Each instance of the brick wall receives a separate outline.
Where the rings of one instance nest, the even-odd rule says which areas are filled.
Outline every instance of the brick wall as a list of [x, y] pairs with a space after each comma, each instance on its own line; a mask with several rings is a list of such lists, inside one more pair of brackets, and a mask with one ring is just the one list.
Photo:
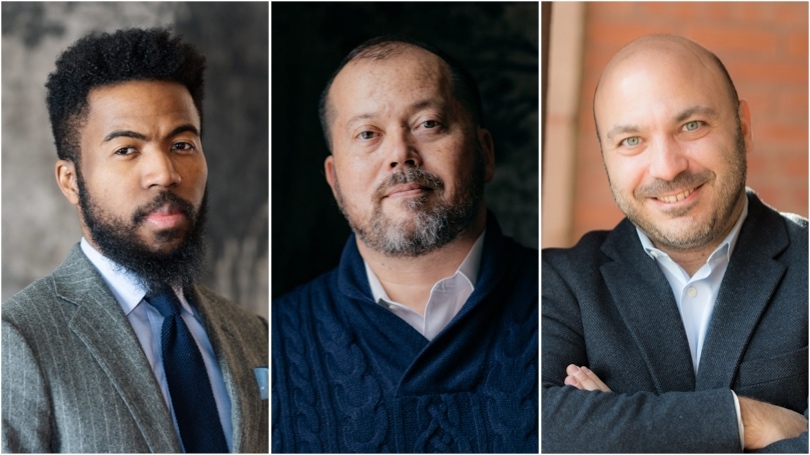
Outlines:
[[695, 40], [716, 54], [723, 61], [736, 85], [740, 97], [749, 101], [753, 120], [754, 150], [748, 157], [749, 170], [747, 184], [758, 192], [764, 201], [781, 210], [808, 216], [808, 4], [767, 2], [719, 3], [666, 2], [634, 3], [595, 2], [587, 4], [582, 89], [580, 99], [579, 128], [573, 221], [574, 241], [590, 230], [612, 228], [622, 217], [611, 196], [596, 138], [592, 114], [592, 97], [599, 75], [614, 53], [634, 38], [653, 33], [673, 33]]

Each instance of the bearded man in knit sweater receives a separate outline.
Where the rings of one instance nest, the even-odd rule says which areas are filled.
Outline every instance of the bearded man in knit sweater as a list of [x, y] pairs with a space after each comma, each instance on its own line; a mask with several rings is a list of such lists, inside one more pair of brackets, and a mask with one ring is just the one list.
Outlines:
[[485, 209], [483, 189], [494, 173], [494, 149], [490, 133], [483, 128], [479, 94], [473, 78], [448, 56], [423, 44], [400, 39], [376, 38], [361, 45], [346, 57], [322, 94], [320, 114], [330, 153], [325, 162], [325, 174], [337, 202], [353, 230], [337, 268], [273, 302], [272, 451], [278, 452], [538, 452], [538, 375], [538, 259], [536, 250], [528, 249], [503, 236], [493, 214]]

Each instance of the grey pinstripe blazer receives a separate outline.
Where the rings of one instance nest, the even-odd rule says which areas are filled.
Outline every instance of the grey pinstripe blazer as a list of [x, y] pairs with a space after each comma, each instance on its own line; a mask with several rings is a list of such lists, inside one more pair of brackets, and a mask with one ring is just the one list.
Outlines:
[[[180, 452], [180, 447], [167, 406], [136, 336], [120, 307], [97, 271], [76, 244], [67, 258], [51, 275], [36, 281], [2, 305], [2, 452]], [[268, 400], [262, 399], [253, 368], [268, 366], [268, 329], [265, 321], [201, 287], [197, 287], [195, 298], [198, 309], [218, 360], [232, 402], [233, 452], [268, 452]]]

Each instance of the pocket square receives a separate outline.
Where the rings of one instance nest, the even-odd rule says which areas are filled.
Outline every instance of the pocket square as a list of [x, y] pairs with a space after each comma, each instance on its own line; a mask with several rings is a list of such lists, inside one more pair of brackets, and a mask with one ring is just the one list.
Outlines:
[[268, 400], [268, 395], [269, 371], [268, 367], [256, 367], [254, 371], [262, 400]]

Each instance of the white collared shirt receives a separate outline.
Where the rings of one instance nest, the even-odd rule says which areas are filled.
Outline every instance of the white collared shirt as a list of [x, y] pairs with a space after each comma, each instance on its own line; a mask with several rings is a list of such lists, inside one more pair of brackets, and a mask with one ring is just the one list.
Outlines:
[[364, 260], [364, 263], [374, 301], [387, 308], [414, 328], [426, 338], [431, 340], [446, 327], [461, 309], [474, 290], [480, 268], [481, 260], [485, 230], [478, 238], [458, 268], [454, 275], [442, 279], [435, 283], [430, 292], [424, 316], [399, 303], [391, 301], [376, 275]]
[[[147, 290], [141, 286], [136, 277], [130, 272], [103, 255], [82, 237], [81, 244], [82, 251], [99, 272], [129, 321], [149, 362], [153, 372], [161, 388], [162, 394], [175, 422], [175, 429], [182, 447], [182, 443], [171, 402], [162, 359], [161, 337], [163, 317], [157, 309], [144, 300]], [[232, 450], [231, 402], [225, 386], [223, 378], [209, 339], [196, 311], [187, 301], [183, 293], [174, 290], [181, 304], [181, 315], [198, 346], [201, 352], [212, 388], [220, 419], [228, 448]]]
[[691, 278], [682, 267], [672, 260], [668, 254], [654, 247], [649, 238], [640, 230], [636, 229], [641, 243], [648, 255], [654, 259], [669, 283], [673, 292], [687, 336], [695, 374], [697, 374], [702, 349], [719, 290], [740, 232], [742, 224], [748, 213], [748, 201], [746, 197], [744, 207], [733, 228], [708, 258], [706, 262]]

